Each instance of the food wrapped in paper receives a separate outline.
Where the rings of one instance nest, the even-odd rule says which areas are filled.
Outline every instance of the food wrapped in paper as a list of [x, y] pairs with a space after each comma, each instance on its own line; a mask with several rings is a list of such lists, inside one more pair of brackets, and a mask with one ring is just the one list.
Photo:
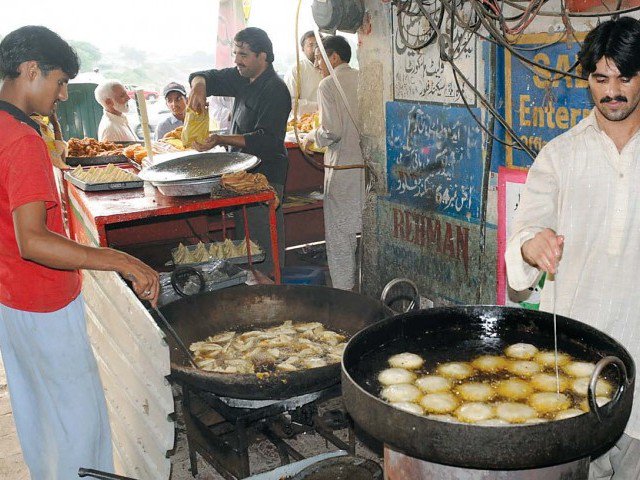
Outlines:
[[193, 146], [193, 141], [202, 142], [208, 137], [209, 131], [209, 117], [208, 110], [205, 109], [201, 114], [188, 107], [186, 111], [184, 125], [181, 134], [181, 140], [185, 148], [189, 148]]

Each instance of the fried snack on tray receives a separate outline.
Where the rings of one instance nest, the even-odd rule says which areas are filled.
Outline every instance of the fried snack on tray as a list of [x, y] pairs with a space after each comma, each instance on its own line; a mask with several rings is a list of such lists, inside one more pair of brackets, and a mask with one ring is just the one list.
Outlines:
[[166, 133], [162, 138], [163, 139], [181, 139], [182, 132], [184, 127], [180, 126], [175, 129]]
[[[140, 144], [136, 144], [125, 147], [122, 153], [130, 159], [140, 164], [147, 156], [147, 152], [145, 146]], [[152, 149], [153, 153], [157, 154], [165, 152], [154, 144], [153, 144]]]
[[[266, 178], [263, 174], [251, 174], [244, 171], [231, 174], [224, 174], [221, 178], [221, 186], [226, 189], [234, 192], [243, 194], [259, 192], [267, 190], [275, 191], [268, 182]], [[279, 202], [277, 195], [276, 196], [276, 207], [278, 206]]]
[[70, 174], [74, 177], [86, 183], [106, 183], [125, 182], [138, 181], [141, 179], [136, 175], [118, 167], [112, 164], [109, 164], [105, 167], [92, 167], [86, 171], [80, 166], [79, 166], [72, 170]]
[[119, 155], [123, 153], [123, 148], [120, 146], [112, 142], [101, 142], [95, 139], [86, 137], [82, 139], [72, 138], [67, 142], [69, 157], [89, 157]]
[[318, 126], [319, 122], [319, 117], [317, 112], [312, 114], [304, 114], [298, 117], [298, 121], [297, 124], [294, 119], [290, 120], [287, 124], [287, 130], [291, 132], [294, 128], [294, 126], [297, 125], [298, 131], [302, 133], [307, 133], [311, 131], [314, 127]]

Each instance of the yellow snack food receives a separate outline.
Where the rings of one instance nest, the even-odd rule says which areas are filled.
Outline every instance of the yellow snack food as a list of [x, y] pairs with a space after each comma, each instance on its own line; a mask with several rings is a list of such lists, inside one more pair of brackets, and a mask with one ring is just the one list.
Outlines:
[[181, 134], [181, 140], [185, 148], [190, 148], [193, 144], [194, 141], [201, 142], [207, 138], [209, 133], [209, 117], [208, 110], [205, 109], [202, 113], [198, 113], [187, 107], [184, 124]]

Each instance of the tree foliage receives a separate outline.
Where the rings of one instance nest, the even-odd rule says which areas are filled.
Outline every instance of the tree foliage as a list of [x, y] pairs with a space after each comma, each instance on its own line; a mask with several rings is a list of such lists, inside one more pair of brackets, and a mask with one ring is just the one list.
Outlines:
[[88, 42], [84, 41], [72, 41], [74, 40], [68, 42], [76, 51], [79, 57], [81, 66], [81, 71], [89, 71], [93, 69], [103, 56], [99, 48]]

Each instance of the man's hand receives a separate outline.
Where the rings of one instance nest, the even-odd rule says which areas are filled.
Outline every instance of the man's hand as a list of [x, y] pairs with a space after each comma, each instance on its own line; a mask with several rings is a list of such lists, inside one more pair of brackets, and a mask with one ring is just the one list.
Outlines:
[[551, 229], [545, 229], [536, 234], [534, 238], [528, 240], [522, 245], [521, 250], [523, 258], [530, 265], [548, 273], [553, 274], [557, 273], [557, 267], [562, 257], [564, 242], [564, 236], [558, 235]]
[[313, 154], [313, 152], [311, 148], [314, 142], [312, 136], [310, 135], [305, 135], [301, 140], [301, 142], [299, 146], [302, 151], [307, 153], [309, 154]]
[[197, 76], [192, 79], [191, 84], [191, 90], [188, 97], [188, 102], [187, 106], [196, 112], [201, 113], [205, 110], [206, 106], [206, 81], [204, 77], [200, 76]]
[[153, 307], [156, 307], [159, 294], [159, 274], [146, 264], [136, 258], [122, 252], [117, 252], [123, 255], [122, 260], [123, 265], [118, 268], [118, 272], [126, 279], [132, 282], [133, 289], [140, 299], [149, 301]]
[[213, 134], [201, 142], [194, 141], [193, 146], [196, 150], [201, 152], [209, 150], [214, 147], [218, 145], [222, 145], [222, 136], [217, 134]]

